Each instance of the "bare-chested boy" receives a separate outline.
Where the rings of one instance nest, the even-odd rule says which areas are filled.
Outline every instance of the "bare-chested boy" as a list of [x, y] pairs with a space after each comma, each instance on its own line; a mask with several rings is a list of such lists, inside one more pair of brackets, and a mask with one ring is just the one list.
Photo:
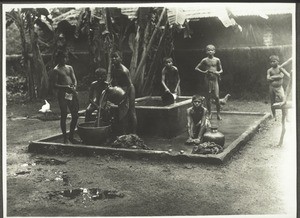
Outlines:
[[[78, 118], [78, 114], [79, 106], [78, 98], [76, 90], [77, 82], [74, 72], [73, 67], [69, 65], [66, 65], [67, 55], [62, 51], [58, 51], [56, 58], [57, 65], [54, 69], [55, 79], [55, 87], [58, 88], [58, 101], [61, 112], [60, 124], [64, 139], [64, 143], [68, 143], [69, 141], [72, 143], [79, 143], [79, 141], [74, 138], [74, 133]], [[67, 107], [70, 111], [72, 116], [70, 127], [69, 137], [67, 137], [66, 129]]]
[[215, 52], [215, 46], [213, 45], [207, 45], [206, 48], [207, 57], [201, 60], [201, 62], [194, 69], [198, 71], [205, 74], [205, 83], [207, 91], [206, 95], [206, 99], [207, 107], [209, 115], [209, 118], [211, 118], [211, 97], [215, 99], [217, 112], [217, 119], [220, 120], [222, 119], [220, 115], [219, 91], [219, 81], [220, 75], [223, 71], [220, 59], [214, 56]]
[[[279, 61], [279, 57], [275, 55], [273, 55], [269, 57], [270, 61], [271, 68], [267, 70], [267, 79], [269, 83], [269, 87], [271, 104], [271, 108], [272, 114], [275, 120], [276, 120], [276, 111], [274, 107], [272, 107], [274, 103], [278, 103], [283, 104], [286, 102], [286, 98], [285, 93], [283, 87], [283, 77], [285, 76], [290, 77], [290, 75], [283, 67], [279, 66], [278, 67]], [[282, 111], [282, 119], [285, 119], [287, 111], [283, 106]]]
[[[129, 71], [122, 63], [122, 61], [121, 56], [119, 52], [114, 52], [111, 54], [112, 68], [112, 78], [111, 85], [114, 86], [118, 86], [120, 87], [125, 91], [126, 95], [125, 99], [119, 106], [118, 104], [119, 112], [119, 121], [121, 125], [121, 130], [120, 134], [123, 134], [136, 133], [137, 121], [135, 107], [135, 88], [131, 80]], [[126, 120], [128, 119], [128, 128], [125, 127], [127, 124]]]
[[166, 57], [163, 61], [165, 66], [162, 71], [162, 77], [161, 81], [164, 88], [166, 92], [170, 92], [179, 96], [180, 94], [181, 96], [180, 83], [180, 79], [177, 67], [173, 65], [173, 59], [171, 58]]
[[192, 107], [191, 107], [187, 109], [188, 131], [189, 139], [185, 142], [188, 144], [199, 144], [201, 141], [203, 135], [207, 129], [209, 125], [209, 121], [207, 115], [207, 109], [203, 106], [205, 98], [203, 96], [195, 95], [192, 98]]
[[92, 83], [89, 90], [89, 104], [86, 110], [85, 117], [85, 122], [93, 121], [92, 120], [92, 114], [99, 106], [100, 102], [100, 98], [103, 91], [108, 87], [108, 83], [106, 81], [107, 77], [107, 73], [106, 69], [102, 68], [98, 68], [95, 72], [99, 79], [93, 82]]

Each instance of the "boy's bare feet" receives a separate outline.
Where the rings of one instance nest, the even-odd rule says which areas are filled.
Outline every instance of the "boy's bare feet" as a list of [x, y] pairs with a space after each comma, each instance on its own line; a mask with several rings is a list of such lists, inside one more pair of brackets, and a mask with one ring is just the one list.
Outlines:
[[64, 143], [65, 144], [70, 144], [72, 143], [68, 140], [69, 139], [65, 137], [64, 140], [63, 144]]
[[73, 144], [81, 144], [81, 141], [73, 138], [69, 138], [69, 141]]
[[193, 139], [192, 138], [188, 138], [186, 141], [187, 146], [188, 145], [191, 145], [193, 143]]

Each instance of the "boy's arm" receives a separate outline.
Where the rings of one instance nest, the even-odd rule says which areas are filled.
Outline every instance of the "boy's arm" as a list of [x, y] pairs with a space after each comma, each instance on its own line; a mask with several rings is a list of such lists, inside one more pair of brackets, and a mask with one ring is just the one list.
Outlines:
[[200, 72], [203, 73], [208, 73], [208, 70], [203, 71], [203, 70], [200, 69], [204, 63], [205, 59], [202, 59], [200, 63], [195, 67], [195, 70]]
[[[126, 85], [121, 87], [125, 92], [127, 94], [130, 87], [132, 83], [130, 78], [130, 74], [128, 69], [123, 66], [122, 67], [123, 69], [121, 73], [126, 75], [125, 76], [125, 77], [127, 81], [125, 83]], [[114, 85], [119, 85], [115, 83], [118, 82], [114, 80], [111, 82], [114, 82]]]
[[89, 90], [89, 102], [91, 103], [95, 101], [93, 99], [94, 95], [95, 85], [94, 81], [91, 85], [90, 89]]
[[270, 73], [270, 69], [268, 69], [267, 72], [267, 81], [273, 81], [273, 79], [271, 77]]
[[175, 90], [176, 94], [177, 92], [177, 90], [180, 84], [180, 78], [179, 73], [177, 68], [175, 66], [175, 68], [177, 72], [176, 76], [177, 74], [177, 84]]
[[162, 71], [162, 77], [161, 82], [163, 86], [165, 89], [165, 91], [169, 91], [169, 90], [165, 83], [165, 67]]
[[76, 89], [77, 85], [77, 80], [72, 66], [69, 66], [70, 72], [71, 70], [71, 76], [70, 74], [73, 84], [74, 88]]
[[222, 65], [220, 59], [218, 59], [217, 64], [217, 69], [218, 69], [220, 70], [215, 72], [220, 75], [222, 73], [223, 73]]
[[199, 134], [199, 139], [201, 139], [204, 133], [205, 129], [206, 121], [207, 113], [207, 109], [204, 109], [204, 112], [201, 120], [201, 124]]
[[285, 74], [281, 73], [277, 75], [270, 76], [271, 80], [274, 81], [272, 80], [282, 79], [284, 75]]
[[193, 131], [194, 123], [191, 116], [190, 111], [192, 109], [188, 108], [187, 111], [187, 121], [188, 121], [187, 125], [189, 138], [193, 138]]
[[69, 66], [69, 68], [71, 72], [70, 76], [72, 81], [72, 85], [68, 86], [70, 87], [72, 92], [75, 93], [76, 93], [77, 83], [77, 82], [74, 71], [72, 66]]

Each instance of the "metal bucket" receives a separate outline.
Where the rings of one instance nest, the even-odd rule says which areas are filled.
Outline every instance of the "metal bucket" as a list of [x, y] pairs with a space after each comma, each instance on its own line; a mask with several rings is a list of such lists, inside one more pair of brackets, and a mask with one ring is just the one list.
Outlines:
[[78, 131], [78, 135], [79, 135], [84, 144], [91, 145], [104, 145], [107, 140], [110, 136], [111, 132], [111, 125], [106, 125], [102, 124], [101, 126], [97, 127], [95, 127], [95, 121], [91, 122], [79, 123], [77, 126]]

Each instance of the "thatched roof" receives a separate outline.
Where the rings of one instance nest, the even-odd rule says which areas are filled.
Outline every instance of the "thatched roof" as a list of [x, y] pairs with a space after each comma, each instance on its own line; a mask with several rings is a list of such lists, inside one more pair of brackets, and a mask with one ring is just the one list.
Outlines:
[[[187, 4], [183, 8], [182, 5], [166, 6], [168, 10], [168, 16], [170, 22], [177, 21], [180, 23], [185, 20], [196, 20], [201, 18], [218, 17], [223, 16], [225, 12], [230, 11], [234, 17], [246, 16], [260, 16], [264, 18], [268, 18], [268, 15], [284, 14], [288, 14], [292, 13], [294, 5], [286, 3], [287, 4], [271, 3], [273, 4], [263, 3], [228, 3], [224, 4], [220, 3], [199, 3], [195, 4]], [[138, 7], [133, 8], [122, 8], [122, 13], [128, 16], [129, 18], [134, 17]]]
[[75, 25], [77, 24], [77, 20], [79, 16], [83, 9], [73, 9], [69, 11], [54, 18], [53, 19], [53, 27], [56, 28], [58, 23], [63, 20], [67, 20], [71, 25]]
[[[168, 18], [171, 23], [176, 22], [181, 24], [186, 20], [195, 20], [203, 18], [216, 17], [222, 19], [222, 17], [227, 16], [228, 10], [234, 17], [247, 16], [259, 16], [267, 19], [268, 15], [285, 14], [289, 14], [293, 12], [294, 8], [294, 4], [286, 3], [222, 3], [192, 3], [190, 4], [186, 3], [183, 8], [181, 3], [181, 5], [172, 4], [174, 5], [166, 5], [168, 12]], [[70, 24], [75, 25], [80, 14], [85, 8], [79, 8], [77, 9], [73, 9], [53, 19], [54, 23], [53, 22], [54, 28], [60, 20], [67, 20]], [[136, 18], [136, 13], [139, 6], [132, 7], [128, 7], [118, 7], [121, 9], [121, 13], [125, 15], [130, 19]], [[91, 9], [93, 13], [93, 8], [91, 8]]]

